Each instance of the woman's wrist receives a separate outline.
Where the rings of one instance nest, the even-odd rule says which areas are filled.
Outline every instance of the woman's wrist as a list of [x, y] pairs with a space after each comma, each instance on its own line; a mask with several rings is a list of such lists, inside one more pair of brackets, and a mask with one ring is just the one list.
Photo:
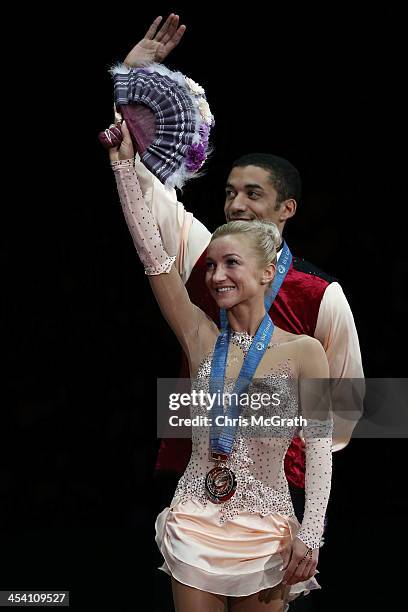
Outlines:
[[134, 166], [134, 157], [126, 159], [120, 160], [112, 160], [110, 161], [111, 167], [114, 169], [127, 168], [133, 168]]

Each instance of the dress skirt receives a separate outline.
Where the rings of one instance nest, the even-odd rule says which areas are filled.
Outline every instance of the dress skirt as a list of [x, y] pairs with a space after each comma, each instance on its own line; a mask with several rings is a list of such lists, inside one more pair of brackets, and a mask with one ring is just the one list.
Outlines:
[[[281, 582], [284, 573], [281, 568], [283, 564], [282, 551], [295, 537], [300, 525], [295, 517], [289, 517], [276, 513], [262, 517], [258, 514], [241, 513], [221, 524], [219, 520], [219, 506], [210, 502], [204, 506], [200, 501], [189, 500], [183, 503], [174, 501], [170, 508], [165, 508], [158, 516], [156, 522], [156, 541], [164, 559], [164, 565], [160, 569], [172, 576], [181, 583], [204, 591], [233, 597], [246, 596], [277, 585]], [[321, 588], [314, 577], [306, 581], [290, 586], [287, 601], [290, 601], [302, 593]]]

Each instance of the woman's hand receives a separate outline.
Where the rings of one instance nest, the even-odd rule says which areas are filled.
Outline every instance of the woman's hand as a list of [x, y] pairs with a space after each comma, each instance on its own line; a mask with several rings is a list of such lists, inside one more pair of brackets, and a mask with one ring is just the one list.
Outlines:
[[286, 549], [282, 554], [284, 561], [283, 568], [284, 572], [283, 579], [283, 583], [287, 585], [291, 585], [308, 580], [313, 577], [316, 572], [319, 554], [319, 548], [313, 550], [307, 547], [299, 538], [295, 538], [290, 548]]
[[125, 122], [124, 120], [121, 123], [111, 124], [108, 129], [100, 133], [99, 139], [103, 146], [109, 150], [109, 156], [111, 161], [117, 161], [134, 158], [134, 149], [130, 134]]

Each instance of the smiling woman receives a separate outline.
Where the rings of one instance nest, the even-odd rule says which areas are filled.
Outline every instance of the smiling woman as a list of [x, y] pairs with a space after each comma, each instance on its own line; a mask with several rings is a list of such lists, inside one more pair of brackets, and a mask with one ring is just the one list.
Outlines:
[[[232, 221], [219, 227], [212, 236], [207, 252], [207, 261], [206, 284], [211, 294], [220, 308], [231, 309], [234, 305], [240, 303], [242, 308], [245, 304], [249, 307], [258, 294], [260, 284], [267, 291], [274, 277], [277, 252], [277, 246], [282, 240], [275, 224], [257, 221]], [[251, 329], [250, 334], [254, 335], [257, 329]], [[240, 323], [236, 320], [236, 326], [240, 328]], [[261, 321], [262, 315], [261, 309], [259, 316]]]
[[[267, 287], [275, 278], [276, 250], [281, 241], [276, 225], [259, 221], [231, 221], [214, 232], [208, 249], [206, 283], [217, 304], [226, 314], [221, 331], [203, 311], [193, 304], [174, 264], [176, 257], [165, 250], [154, 216], [144, 201], [135, 170], [132, 150], [129, 158], [122, 160], [121, 149], [128, 153], [132, 145], [126, 125], [122, 124], [124, 148], [110, 148], [110, 157], [124, 214], [135, 245], [161, 310], [188, 357], [193, 389], [222, 395], [224, 391], [239, 398], [242, 394], [263, 391], [281, 398], [279, 406], [272, 406], [265, 416], [285, 418], [286, 428], [271, 424], [269, 436], [248, 437], [240, 424], [246, 422], [248, 408], [233, 400], [228, 406], [217, 400], [213, 408], [213, 423], [194, 428], [191, 460], [178, 484], [171, 505], [160, 513], [156, 522], [156, 540], [165, 561], [161, 569], [171, 576], [177, 612], [187, 612], [194, 606], [211, 611], [228, 602], [229, 610], [252, 611], [262, 602], [265, 612], [281, 612], [289, 600], [319, 587], [315, 575], [331, 480], [332, 419], [328, 408], [325, 420], [316, 420], [314, 403], [309, 396], [303, 396], [297, 381], [306, 378], [328, 378], [328, 362], [321, 344], [308, 336], [292, 334], [274, 326], [265, 306]], [[298, 433], [297, 418], [301, 415], [307, 420], [306, 443], [306, 503], [302, 524], [296, 518], [283, 468], [283, 460], [293, 437]], [[281, 283], [290, 263], [289, 252], [286, 246], [276, 276]], [[191, 407], [191, 418], [207, 416], [208, 406], [205, 400]], [[228, 424], [215, 426], [223, 415], [228, 416]]]

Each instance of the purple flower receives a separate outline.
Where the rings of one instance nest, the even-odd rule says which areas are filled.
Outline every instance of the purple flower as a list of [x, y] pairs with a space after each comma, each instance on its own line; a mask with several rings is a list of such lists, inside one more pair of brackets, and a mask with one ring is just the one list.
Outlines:
[[210, 130], [210, 126], [205, 123], [201, 123], [199, 130], [200, 141], [191, 145], [186, 156], [185, 164], [186, 168], [189, 172], [195, 172], [200, 169], [206, 160], [209, 137]]
[[202, 141], [204, 141], [207, 145], [208, 143], [210, 129], [210, 127], [208, 124], [204, 123], [202, 123], [199, 129], [199, 133]]
[[188, 151], [185, 162], [186, 167], [189, 172], [196, 172], [202, 166], [205, 161], [206, 157], [206, 151], [207, 147], [205, 143], [201, 141], [201, 142], [191, 145]]

